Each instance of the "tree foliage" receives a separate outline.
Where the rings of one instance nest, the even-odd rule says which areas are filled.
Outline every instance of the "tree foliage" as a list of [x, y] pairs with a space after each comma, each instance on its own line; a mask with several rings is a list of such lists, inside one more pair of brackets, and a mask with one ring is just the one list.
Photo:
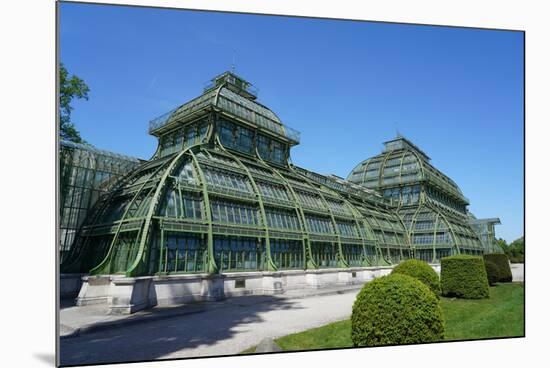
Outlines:
[[510, 244], [509, 248], [509, 252], [508, 256], [511, 258], [524, 258], [525, 245], [524, 241], [524, 237], [520, 237], [520, 238], [515, 240]]
[[508, 245], [503, 239], [498, 239], [497, 242], [504, 252], [508, 257], [512, 263], [524, 263], [524, 252], [525, 250], [524, 237], [520, 237]]
[[505, 239], [500, 238], [496, 240], [497, 244], [502, 250], [505, 253], [508, 246], [508, 245]]
[[69, 72], [61, 62], [59, 71], [60, 83], [59, 95], [60, 101], [60, 134], [61, 138], [77, 143], [85, 143], [80, 134], [71, 120], [71, 113], [73, 109], [71, 103], [75, 98], [88, 100], [89, 88], [84, 81], [75, 75], [69, 76]]

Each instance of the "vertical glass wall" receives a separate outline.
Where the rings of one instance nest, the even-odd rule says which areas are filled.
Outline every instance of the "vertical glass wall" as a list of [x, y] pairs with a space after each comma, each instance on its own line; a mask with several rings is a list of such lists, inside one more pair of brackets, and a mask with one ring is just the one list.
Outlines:
[[266, 257], [265, 250], [265, 243], [263, 239], [243, 237], [221, 236], [216, 235], [214, 238], [214, 258], [218, 267], [220, 272], [239, 271], [252, 271], [265, 269], [265, 261]]
[[232, 149], [245, 154], [254, 155], [256, 149], [263, 160], [280, 165], [282, 165], [286, 163], [288, 149], [287, 145], [262, 133], [255, 133], [250, 129], [243, 127], [224, 118], [220, 118], [218, 122], [218, 135], [223, 146], [226, 148]]
[[342, 246], [344, 260], [349, 266], [354, 267], [358, 267], [363, 265], [364, 254], [364, 250], [362, 244], [351, 244], [343, 243]]
[[207, 255], [207, 247], [202, 234], [187, 233], [165, 232], [163, 236], [164, 243], [159, 251], [160, 256], [158, 270], [162, 273], [186, 273], [205, 272], [206, 259]]
[[320, 242], [314, 241], [310, 243], [311, 245], [312, 259], [315, 264], [320, 268], [337, 267], [338, 263], [338, 248], [337, 244], [328, 242]]
[[271, 255], [274, 262], [278, 269], [301, 269], [305, 268], [304, 257], [304, 247], [302, 241], [281, 239], [270, 239], [270, 245]]
[[158, 152], [158, 158], [163, 157], [180, 151], [197, 143], [203, 142], [206, 137], [208, 125], [207, 118], [203, 118], [171, 132], [166, 134], [159, 138], [159, 142], [160, 148]]
[[118, 179], [139, 165], [140, 161], [134, 158], [100, 150], [93, 147], [61, 140], [59, 156], [60, 164], [60, 241], [59, 248], [62, 261], [71, 248], [78, 230], [84, 222], [89, 211], [101, 195], [107, 192], [110, 186]]

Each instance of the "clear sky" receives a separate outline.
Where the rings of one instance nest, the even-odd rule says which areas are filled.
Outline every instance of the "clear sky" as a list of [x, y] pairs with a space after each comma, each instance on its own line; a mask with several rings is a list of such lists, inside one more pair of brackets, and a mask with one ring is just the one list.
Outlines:
[[456, 182], [471, 202], [470, 209], [477, 217], [499, 217], [503, 223], [497, 229], [497, 236], [510, 242], [523, 235], [523, 34], [519, 32], [266, 16], [63, 3], [60, 8], [60, 58], [70, 72], [82, 77], [91, 89], [89, 101], [75, 101], [72, 118], [84, 139], [99, 148], [147, 159], [154, 153], [157, 140], [147, 134], [148, 121], [201, 94], [205, 83], [218, 74], [230, 68], [235, 58], [236, 72], [259, 89], [259, 101], [271, 108], [288, 125], [302, 132], [301, 144], [291, 151], [293, 163], [317, 172], [346, 177], [357, 163], [380, 152], [384, 141], [394, 138], [397, 131], [411, 140], [432, 158], [432, 163]]

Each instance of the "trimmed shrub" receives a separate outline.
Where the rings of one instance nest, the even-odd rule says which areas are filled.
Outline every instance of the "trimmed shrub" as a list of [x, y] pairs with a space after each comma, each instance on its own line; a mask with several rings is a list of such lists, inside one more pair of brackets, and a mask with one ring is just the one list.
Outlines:
[[499, 275], [498, 282], [512, 282], [512, 275], [510, 267], [508, 257], [504, 254], [500, 254], [496, 253], [494, 254], [486, 254], [483, 256], [485, 261], [489, 261], [495, 264], [499, 269]]
[[357, 296], [353, 306], [351, 320], [351, 338], [354, 346], [374, 346], [418, 343], [439, 341], [444, 338], [444, 325], [442, 311], [439, 300], [427, 286], [413, 277], [397, 273], [378, 278], [366, 284]]
[[427, 263], [423, 261], [415, 259], [409, 259], [400, 263], [393, 269], [392, 274], [396, 273], [403, 274], [410, 276], [420, 281], [430, 288], [438, 298], [441, 293], [441, 288], [440, 283], [439, 276], [435, 270]]
[[493, 262], [485, 260], [485, 269], [487, 274], [489, 285], [492, 286], [499, 281], [500, 276], [499, 267]]
[[483, 258], [478, 256], [462, 255], [446, 257], [441, 259], [441, 282], [442, 294], [445, 296], [454, 296], [467, 299], [477, 299], [489, 297], [489, 284]]

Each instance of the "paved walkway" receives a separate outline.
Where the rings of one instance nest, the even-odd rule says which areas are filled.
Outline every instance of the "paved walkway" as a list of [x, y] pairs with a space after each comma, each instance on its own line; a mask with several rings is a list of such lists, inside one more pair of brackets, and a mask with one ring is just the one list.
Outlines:
[[[61, 363], [65, 365], [107, 362], [127, 361], [235, 354], [257, 344], [264, 338], [274, 338], [316, 327], [332, 322], [349, 318], [352, 306], [359, 288], [354, 288], [324, 291], [325, 295], [251, 296], [228, 299], [222, 302], [203, 303], [174, 308], [156, 308], [150, 311], [125, 317], [117, 316], [107, 316], [101, 307], [89, 308], [84, 313], [82, 308], [66, 306], [61, 312]], [[71, 322], [69, 317], [80, 317], [80, 322]], [[122, 322], [128, 318], [135, 319], [133, 323]], [[149, 319], [147, 323], [139, 323], [138, 319]], [[116, 322], [121, 323], [115, 328], [109, 328]], [[79, 334], [77, 324], [82, 329]]]
[[522, 263], [520, 264], [511, 264], [511, 269], [514, 283], [515, 282], [524, 282], [524, 264]]

